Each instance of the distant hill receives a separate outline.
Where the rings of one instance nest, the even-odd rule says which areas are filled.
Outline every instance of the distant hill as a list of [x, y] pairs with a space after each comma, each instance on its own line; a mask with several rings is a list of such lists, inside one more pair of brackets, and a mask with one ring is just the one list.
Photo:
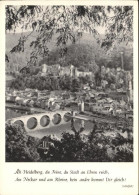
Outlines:
[[[25, 51], [20, 53], [9, 53], [13, 47], [17, 45], [18, 43], [19, 37], [20, 39], [21, 33], [10, 33], [6, 34], [6, 53], [8, 54], [9, 60], [11, 62], [7, 63], [7, 69], [11, 69], [14, 64], [15, 66], [15, 64], [21, 68], [25, 66], [26, 66], [27, 62], [28, 59], [29, 61], [31, 50], [32, 52], [32, 48], [30, 48], [30, 43], [35, 40], [36, 36], [37, 36], [37, 32], [33, 32], [28, 38], [28, 39], [25, 44]], [[75, 43], [80, 44], [88, 44], [94, 47], [94, 48], [98, 47], [97, 44], [96, 40], [94, 38], [91, 34], [88, 34], [84, 33], [82, 37]], [[49, 51], [53, 51], [58, 49], [57, 44], [57, 35], [54, 35], [51, 40], [47, 44]], [[27, 36], [30, 32], [26, 32], [22, 34], [23, 36]], [[70, 42], [66, 45], [71, 45], [72, 43]]]
[[[19, 37], [20, 39], [21, 34], [22, 33], [7, 33], [6, 36], [6, 52], [8, 52], [18, 43]], [[94, 37], [93, 36], [93, 35], [86, 33], [84, 33], [82, 37], [77, 42], [77, 43], [86, 44], [84, 43], [89, 44], [91, 44], [95, 46], [97, 45], [97, 43]], [[50, 41], [49, 43], [48, 41], [48, 47], [51, 52], [52, 50], [57, 48], [56, 41], [57, 35], [54, 35]], [[32, 41], [35, 40], [36, 36], [37, 36], [37, 32], [33, 32], [29, 37], [28, 40], [25, 45], [27, 50], [28, 49], [30, 48], [29, 46]], [[29, 32], [24, 32], [22, 35], [25, 36], [26, 36], [31, 33]], [[105, 36], [103, 35], [101, 35], [101, 38]], [[72, 43], [68, 43], [69, 46]]]
[[[18, 65], [19, 69], [27, 65], [27, 61], [29, 60], [32, 49], [30, 47], [30, 43], [36, 38], [37, 34], [37, 32], [33, 32], [28, 38], [28, 39], [25, 44], [25, 51], [22, 53], [13, 53], [9, 55], [9, 63], [7, 63], [7, 69], [10, 70], [15, 66], [17, 67]], [[97, 43], [97, 42], [93, 36], [93, 35], [86, 33], [84, 33], [82, 37], [73, 45], [78, 45], [77, 49], [79, 46], [80, 45], [89, 45], [93, 48], [92, 52], [94, 53], [94, 56], [98, 56], [98, 58], [106, 58], [106, 61], [114, 60], [110, 57], [106, 56], [104, 51]], [[21, 33], [9, 33], [7, 34], [6, 35], [6, 53], [9, 54], [10, 50], [15, 46], [16, 46], [21, 35]], [[47, 45], [50, 52], [51, 51], [54, 55], [58, 52], [58, 48], [56, 44], [57, 39], [57, 35], [54, 35], [50, 41]], [[128, 57], [132, 52], [132, 47], [126, 46], [125, 44], [121, 44], [121, 46], [117, 45], [118, 50], [113, 52], [116, 52], [120, 54], [120, 48], [119, 50], [120, 46], [122, 50], [124, 48], [127, 48], [123, 50], [128, 54]], [[31, 32], [27, 32], [22, 35], [26, 36]], [[72, 43], [68, 43], [67, 45], [71, 47]], [[100, 35], [102, 39], [103, 37], [104, 39], [104, 35]], [[71, 52], [71, 49], [68, 51]], [[70, 53], [69, 56], [71, 55]], [[86, 48], [88, 48], [87, 46]], [[85, 53], [87, 53], [86, 51]]]
[[[6, 54], [7, 54], [9, 59], [9, 63], [6, 63], [6, 69], [10, 70], [14, 69], [15, 66], [18, 66], [19, 68], [20, 69], [26, 66], [27, 65], [27, 61], [29, 61], [31, 52], [32, 52], [32, 48], [30, 47], [30, 43], [36, 39], [37, 33], [34, 33], [30, 35], [25, 43], [25, 48], [24, 52], [16, 53], [10, 53], [11, 49], [17, 45], [18, 43], [19, 38], [21, 37], [21, 33], [10, 33], [6, 34]], [[49, 42], [48, 45], [50, 50], [53, 50], [55, 48], [55, 44], [56, 44], [55, 40], [51, 40], [50, 44]], [[26, 32], [22, 34], [22, 36], [26, 36], [31, 33], [30, 32]]]
[[[21, 37], [21, 33], [9, 33], [7, 34], [6, 35], [6, 52], [8, 52], [16, 45], [17, 45], [19, 38]], [[25, 42], [25, 48], [28, 50], [30, 50], [30, 43], [36, 39], [37, 34], [38, 33], [34, 32], [28, 37], [26, 44]], [[52, 50], [56, 47], [56, 41], [55, 36], [48, 44], [49, 49]], [[26, 36], [30, 34], [30, 32], [24, 32], [22, 35], [22, 36]]]

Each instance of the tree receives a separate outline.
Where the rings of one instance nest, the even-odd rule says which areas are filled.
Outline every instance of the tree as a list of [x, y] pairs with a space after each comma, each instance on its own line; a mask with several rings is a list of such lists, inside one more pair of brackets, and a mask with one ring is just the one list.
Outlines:
[[117, 42], [119, 43], [124, 42], [128, 43], [133, 41], [133, 7], [131, 6], [108, 6], [107, 9], [110, 14], [112, 13], [112, 16], [108, 17], [107, 20], [108, 20], [106, 24], [107, 26], [107, 32], [103, 44], [102, 42], [102, 46], [106, 46], [108, 49], [112, 47], [112, 46], [114, 47]]
[[22, 127], [18, 125], [12, 125], [6, 124], [6, 161], [9, 162], [29, 162], [38, 161], [40, 157], [36, 147], [38, 142], [38, 140], [39, 139], [28, 136], [23, 127]]
[[101, 84], [101, 72], [99, 71], [98, 70], [95, 74], [95, 82], [96, 86], [100, 86]]
[[[27, 36], [21, 35], [18, 43], [10, 52], [23, 52], [25, 43], [28, 39], [28, 38], [32, 33], [36, 32], [36, 39], [31, 42], [30, 46], [33, 50], [30, 57], [30, 63], [35, 63], [49, 54], [48, 44], [55, 34], [57, 36], [57, 40], [56, 44], [61, 50], [61, 57], [67, 52], [67, 44], [70, 42], [74, 43], [79, 40], [82, 35], [84, 31], [91, 33], [95, 37], [99, 44], [107, 49], [109, 49], [113, 47], [116, 41], [120, 42], [124, 41], [128, 42], [133, 40], [133, 6], [70, 6], [63, 6], [65, 5], [57, 6], [30, 6], [26, 5], [22, 6], [17, 6], [8, 5], [6, 8], [6, 31], [15, 31], [18, 25], [23, 29], [30, 30]], [[102, 41], [97, 30], [98, 25], [99, 26], [105, 27], [107, 31], [106, 35]]]
[[80, 87], [79, 80], [75, 79], [72, 80], [72, 86], [71, 84], [70, 88], [72, 92], [77, 92], [78, 91]]
[[[92, 125], [92, 131], [87, 135], [83, 134], [84, 128], [80, 128], [78, 132], [74, 126], [73, 118], [71, 122], [71, 127], [72, 133], [63, 133], [60, 140], [55, 138], [51, 138], [50, 136], [44, 137], [41, 139], [32, 137], [27, 135], [24, 128], [18, 125], [14, 125], [6, 124], [6, 161], [9, 162], [43, 162], [41, 161], [48, 162], [107, 162], [133, 162], [133, 135], [129, 129], [129, 124], [127, 123], [124, 128], [124, 131], [127, 131], [129, 135], [127, 138], [124, 138], [120, 132], [120, 131], [109, 129], [109, 124], [101, 124], [100, 125], [94, 121]], [[49, 146], [46, 153], [46, 148], [42, 148], [42, 142], [48, 137], [49, 139]], [[103, 133], [100, 133], [100, 126], [102, 125], [103, 129]]]

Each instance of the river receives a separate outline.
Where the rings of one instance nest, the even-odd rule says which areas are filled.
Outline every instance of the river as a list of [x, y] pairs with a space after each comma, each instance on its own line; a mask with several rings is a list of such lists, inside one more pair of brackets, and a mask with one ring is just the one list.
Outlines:
[[[59, 126], [54, 126], [50, 128], [45, 129], [41, 129], [36, 131], [29, 132], [28, 135], [35, 137], [41, 138], [48, 135], [54, 135], [59, 138], [60, 138], [62, 133], [67, 132], [72, 133], [71, 128], [71, 123], [69, 122], [65, 123], [67, 124], [63, 124]], [[31, 114], [29, 113], [18, 111], [16, 111], [12, 109], [6, 109], [6, 120], [9, 119], [21, 116], [28, 114]], [[87, 130], [83, 131], [84, 134], [88, 134], [91, 131], [92, 127], [92, 123], [90, 122], [85, 122], [85, 129]], [[80, 129], [81, 125], [81, 120], [76, 120], [74, 124], [75, 128], [78, 130]]]

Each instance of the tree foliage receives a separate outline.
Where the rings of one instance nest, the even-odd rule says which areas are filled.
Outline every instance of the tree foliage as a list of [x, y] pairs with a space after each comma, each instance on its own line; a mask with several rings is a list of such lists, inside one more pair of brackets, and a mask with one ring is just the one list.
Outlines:
[[[63, 132], [60, 139], [54, 138], [56, 137], [46, 136], [41, 139], [32, 137], [27, 135], [24, 128], [18, 125], [14, 125], [6, 124], [6, 161], [9, 162], [133, 162], [133, 136], [131, 130], [129, 130], [128, 125], [125, 129], [123, 128], [124, 132], [127, 132], [128, 136], [125, 138], [121, 133], [121, 131], [114, 130], [108, 126], [110, 124], [105, 124], [99, 125], [94, 122], [91, 132], [87, 135], [83, 134], [84, 129], [82, 128], [78, 131], [75, 129], [73, 120], [71, 122], [71, 133], [67, 133]], [[46, 140], [48, 141], [48, 148], [42, 148], [42, 142]], [[101, 128], [103, 128], [103, 132], [100, 132]]]
[[[105, 130], [103, 130], [103, 133], [98, 131], [99, 127], [96, 125], [88, 135], [84, 135], [82, 132], [82, 128], [78, 133], [71, 124], [72, 133], [63, 133], [60, 140], [46, 136], [41, 139], [39, 139], [28, 136], [23, 127], [15, 125], [6, 125], [6, 161], [9, 162], [51, 162], [133, 162], [133, 136], [126, 138], [122, 136], [119, 132], [112, 130], [108, 130], [108, 125], [105, 124]], [[48, 138], [49, 142], [49, 147], [46, 149], [41, 146], [42, 142]], [[125, 130], [129, 133], [129, 129]]]
[[[91, 46], [91, 44], [81, 44], [77, 43], [79, 44], [74, 44], [67, 46], [67, 52], [62, 59], [59, 52], [59, 49], [51, 51], [49, 54], [49, 56], [43, 59], [40, 63], [40, 64], [44, 64], [43, 63], [51, 65], [52, 64], [57, 64], [57, 63], [61, 65], [62, 66], [67, 66], [72, 64], [73, 65], [76, 67], [81, 67], [79, 68], [83, 70], [81, 71], [84, 71], [92, 67], [92, 69], [95, 69], [97, 65], [95, 63], [95, 55], [98, 51], [99, 50], [95, 47], [97, 46]], [[103, 49], [102, 52], [104, 52]]]
[[23, 127], [22, 127], [18, 125], [12, 125], [6, 124], [6, 161], [11, 162], [29, 162], [38, 161], [40, 157], [37, 151], [36, 145], [37, 145], [38, 140], [39, 139], [28, 136]]
[[[24, 52], [24, 45], [31, 33], [38, 32], [35, 40], [31, 42], [30, 46], [34, 49], [33, 50], [30, 57], [30, 61], [33, 62], [37, 61], [39, 58], [49, 54], [49, 50], [47, 44], [52, 39], [53, 35], [57, 34], [57, 40], [56, 44], [61, 50], [61, 57], [67, 52], [67, 43], [70, 42], [74, 43], [82, 36], [83, 32], [87, 32], [91, 33], [102, 46], [108, 49], [115, 45], [116, 40], [119, 42], [124, 41], [128, 42], [133, 40], [133, 6], [63, 6], [65, 5], [57, 6], [31, 6], [25, 5], [21, 6], [17, 6], [8, 5], [6, 8], [6, 31], [16, 31], [18, 27], [22, 29], [31, 30], [30, 34], [26, 36], [21, 36], [18, 43], [10, 52]], [[101, 41], [97, 28], [99, 26], [106, 28], [106, 34], [105, 38]]]
[[114, 47], [116, 43], [125, 42], [127, 43], [133, 41], [133, 7], [131, 6], [113, 6], [115, 7], [108, 6], [107, 9], [109, 13], [112, 13], [112, 16], [107, 18], [108, 22], [107, 20], [106, 27], [107, 25], [106, 39], [105, 37], [103, 44], [102, 42], [102, 46], [106, 46], [108, 49], [112, 46]]
[[58, 89], [65, 90], [69, 90], [73, 92], [75, 92], [79, 90], [80, 86], [80, 84], [86, 84], [89, 79], [87, 76], [85, 79], [79, 78], [77, 79], [69, 77], [71, 76], [66, 75], [59, 77], [53, 77], [49, 76], [45, 77], [36, 75], [32, 75], [28, 74], [26, 75], [18, 75], [16, 78], [16, 79], [11, 82], [11, 88], [21, 90], [25, 90], [23, 89], [28, 88], [42, 90], [60, 90]]

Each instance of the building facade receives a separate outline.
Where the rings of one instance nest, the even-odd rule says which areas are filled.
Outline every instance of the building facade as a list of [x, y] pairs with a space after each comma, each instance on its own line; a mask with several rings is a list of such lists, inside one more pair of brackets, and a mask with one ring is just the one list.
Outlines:
[[93, 73], [90, 71], [86, 72], [88, 71], [80, 71], [75, 67], [73, 65], [62, 67], [58, 64], [50, 66], [46, 65], [47, 64], [42, 64], [42, 74], [40, 75], [44, 76], [48, 75], [59, 76], [67, 75], [71, 77], [75, 77], [75, 78], [88, 76], [91, 77], [93, 76]]

